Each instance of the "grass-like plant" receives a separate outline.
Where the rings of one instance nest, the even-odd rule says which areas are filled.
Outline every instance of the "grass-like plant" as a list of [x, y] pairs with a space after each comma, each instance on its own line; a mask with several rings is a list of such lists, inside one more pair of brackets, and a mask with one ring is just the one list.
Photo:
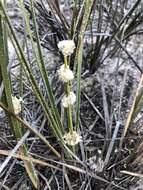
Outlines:
[[[1, 15], [1, 19], [3, 24], [4, 22], [6, 32], [14, 46], [16, 52], [23, 71], [26, 75], [31, 84], [33, 91], [43, 110], [52, 129], [53, 133], [57, 139], [59, 143], [65, 152], [66, 156], [72, 155], [72, 156], [76, 157], [72, 151], [66, 145], [68, 140], [71, 136], [66, 138], [64, 135], [66, 134], [65, 128], [61, 122], [60, 114], [59, 113], [51, 86], [49, 81], [45, 63], [40, 42], [37, 25], [35, 13], [34, 1], [32, 0], [30, 1], [30, 5], [32, 14], [34, 30], [35, 42], [33, 39], [33, 34], [30, 27], [30, 23], [29, 16], [24, 6], [23, 0], [20, 0], [20, 6], [22, 11], [25, 24], [26, 28], [26, 32], [29, 36], [33, 49], [33, 53], [35, 57], [37, 65], [39, 69], [46, 91], [47, 96], [49, 101], [50, 107], [42, 94], [34, 75], [27, 60], [25, 56], [22, 48], [17, 37], [13, 26], [6, 12], [5, 5], [0, 1]], [[7, 54], [2, 54], [4, 50], [2, 48], [1, 53], [1, 60], [2, 79], [4, 83], [5, 90], [6, 100], [9, 100], [6, 105], [9, 106], [6, 108], [1, 102], [1, 107], [3, 107], [8, 113], [11, 119], [13, 128], [13, 132], [18, 140], [22, 137], [22, 132], [23, 123], [19, 122], [17, 117], [13, 115], [14, 110], [12, 102], [12, 93], [11, 88], [12, 90], [11, 80], [8, 73], [7, 69], [7, 65], [5, 59]], [[82, 29], [80, 35], [80, 37], [76, 54], [78, 55], [75, 64], [78, 65], [77, 78], [78, 83], [77, 98], [77, 115], [76, 120], [78, 125], [79, 118], [80, 98], [80, 90], [81, 70], [82, 58], [83, 38], [84, 32], [86, 28], [91, 10], [92, 6], [92, 1], [88, 1], [82, 4], [85, 8], [85, 11], [83, 19]], [[67, 112], [69, 132], [72, 136], [74, 130], [76, 131], [77, 127], [73, 127], [72, 106], [68, 105]], [[69, 96], [71, 91], [72, 85], [69, 81], [66, 85], [66, 89], [65, 93]], [[70, 67], [70, 63], [66, 56], [64, 56], [64, 65]], [[60, 157], [59, 153], [49, 144], [49, 148], [59, 157]], [[24, 155], [27, 157], [28, 153], [26, 149], [26, 145], [23, 145], [24, 149]], [[29, 175], [34, 183], [35, 187], [37, 186], [35, 177], [35, 181], [32, 179], [30, 171]], [[29, 166], [25, 168], [29, 171]], [[6, 42], [7, 38], [6, 36], [4, 42]], [[76, 136], [78, 137], [80, 141], [80, 137]], [[2, 45], [5, 43], [1, 43]], [[76, 72], [74, 75], [76, 76]], [[3, 34], [4, 32], [0, 33]], [[86, 22], [83, 21], [86, 20]], [[8, 59], [7, 62], [8, 64]], [[78, 139], [77, 142], [78, 144]]]
[[[18, 38], [14, 27], [7, 13], [6, 5], [0, 0], [0, 85], [3, 84], [4, 88], [0, 102], [0, 107], [5, 110], [11, 130], [16, 140], [18, 146], [13, 151], [19, 149], [19, 153], [15, 154], [12, 151], [9, 157], [14, 156], [23, 160], [25, 168], [35, 188], [38, 188], [39, 182], [35, 167], [33, 163], [39, 163], [52, 168], [56, 167], [46, 162], [46, 163], [33, 158], [29, 152], [27, 143], [25, 142], [27, 137], [25, 129], [29, 130], [27, 134], [31, 132], [41, 140], [54, 155], [58, 159], [64, 162], [50, 161], [63, 167], [66, 174], [66, 168], [70, 168], [81, 173], [87, 174], [88, 176], [93, 177], [109, 184], [108, 189], [113, 185], [121, 189], [123, 188], [102, 178], [97, 176], [91, 172], [88, 172], [87, 166], [83, 161], [85, 161], [85, 155], [83, 141], [84, 140], [80, 133], [80, 125], [81, 119], [80, 115], [81, 101], [81, 79], [83, 69], [88, 68], [89, 74], [96, 72], [107, 58], [111, 58], [118, 54], [119, 60], [122, 50], [129, 59], [133, 63], [140, 73], [142, 73], [142, 69], [127, 50], [125, 45], [132, 36], [140, 31], [137, 30], [143, 22], [143, 16], [140, 7], [141, 0], [137, 0], [125, 14], [124, 10], [128, 1], [120, 2], [123, 8], [118, 12], [118, 5], [114, 5], [113, 1], [98, 2], [94, 0], [88, 0], [80, 1], [76, 0], [72, 1], [71, 18], [67, 19], [65, 15], [60, 10], [60, 5], [58, 0], [47, 0], [51, 13], [46, 12], [43, 2], [39, 3], [33, 0], [29, 0], [27, 7], [24, 0], [19, 0], [19, 5], [23, 18], [24, 28], [24, 32], [32, 49], [32, 54], [35, 66], [38, 71], [44, 87], [45, 95], [39, 85], [36, 77], [31, 67], [31, 62], [26, 54], [21, 43]], [[20, 67], [20, 78], [19, 82], [20, 88], [19, 96], [23, 96], [23, 87], [26, 84], [22, 77], [24, 76], [30, 84], [32, 94], [38, 102], [52, 132], [58, 143], [57, 147], [52, 146], [45, 136], [23, 119], [21, 114], [22, 108], [18, 107], [21, 110], [17, 113], [15, 110], [16, 106], [13, 100], [13, 88], [11, 74], [8, 69], [9, 62], [7, 40], [9, 38], [15, 49]], [[108, 165], [118, 132], [121, 126], [120, 115], [124, 86], [120, 95], [120, 104], [118, 109], [119, 113], [116, 119], [114, 114], [112, 114], [113, 108], [108, 101], [106, 95], [104, 82], [101, 79], [101, 92], [103, 100], [103, 114], [97, 109], [87, 95], [85, 96], [101, 119], [101, 123], [105, 125], [105, 140], [102, 155], [104, 162], [99, 170], [104, 173], [103, 166], [105, 170]], [[57, 70], [58, 82], [64, 86], [60, 100], [61, 106], [64, 111], [63, 115], [61, 114], [57, 100], [53, 91], [49, 73], [46, 66], [46, 58], [43, 52], [43, 46], [46, 47], [48, 42], [55, 53], [61, 56], [62, 64]], [[128, 130], [142, 109], [143, 101], [143, 94], [142, 90], [143, 80], [142, 74], [139, 85], [123, 129], [119, 145], [119, 149], [121, 149]], [[47, 14], [41, 14], [50, 29], [54, 35], [54, 39], [49, 35], [46, 42], [42, 40], [39, 29], [42, 25], [37, 17], [37, 11]], [[80, 169], [67, 164], [65, 160], [72, 160], [74, 159], [85, 169]], [[77, 150], [80, 150], [82, 155], [82, 161], [78, 158]], [[68, 186], [71, 187], [67, 173], [66, 178]], [[116, 124], [114, 130], [111, 128], [116, 120]], [[94, 20], [95, 12], [97, 12], [97, 18]], [[3, 151], [4, 156], [9, 153]], [[113, 103], [114, 101], [114, 91], [113, 93]], [[79, 144], [81, 149], [77, 148]], [[106, 142], [111, 139], [110, 143]], [[86, 39], [90, 40], [86, 43]], [[119, 160], [117, 155], [116, 160]]]

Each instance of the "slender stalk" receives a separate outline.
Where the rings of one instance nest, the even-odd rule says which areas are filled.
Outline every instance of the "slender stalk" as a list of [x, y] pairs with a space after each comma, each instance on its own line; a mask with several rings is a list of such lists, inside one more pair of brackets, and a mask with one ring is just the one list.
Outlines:
[[85, 2], [84, 0], [84, 5], [85, 9], [83, 17], [81, 26], [80, 30], [79, 39], [77, 47], [76, 55], [75, 59], [75, 63], [74, 67], [77, 66], [77, 95], [76, 112], [76, 130], [79, 126], [80, 109], [80, 105], [81, 89], [81, 78], [82, 64], [83, 42], [84, 35], [89, 19], [93, 4], [96, 1], [92, 0], [86, 0]]
[[[73, 131], [73, 127], [72, 114], [72, 107], [70, 104], [67, 109], [68, 120], [68, 124], [69, 130], [72, 134]], [[71, 86], [70, 82], [67, 82], [66, 87], [66, 92], [67, 96], [69, 96], [71, 91]], [[68, 65], [68, 61], [66, 56], [64, 56], [64, 62], [66, 68]]]

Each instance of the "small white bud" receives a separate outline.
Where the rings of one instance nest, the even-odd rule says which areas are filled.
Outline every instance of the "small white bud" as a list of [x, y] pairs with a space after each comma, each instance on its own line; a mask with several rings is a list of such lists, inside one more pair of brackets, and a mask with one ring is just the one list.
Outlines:
[[64, 135], [64, 137], [63, 137], [65, 141], [65, 143], [71, 146], [75, 146], [77, 144], [82, 141], [82, 137], [75, 131], [71, 132], [70, 132]]
[[70, 106], [74, 105], [74, 104], [76, 101], [76, 94], [75, 96], [74, 92], [69, 92], [71, 93], [67, 96], [65, 95], [62, 99], [62, 104], [64, 108], [68, 108]]
[[64, 41], [60, 41], [58, 44], [58, 47], [61, 52], [62, 52], [64, 56], [69, 56], [73, 53], [75, 48], [75, 44], [73, 40], [62, 40]]
[[72, 71], [72, 69], [71, 71], [68, 65], [65, 69], [65, 65], [62, 65], [58, 71], [58, 75], [60, 80], [64, 82], [68, 82], [74, 79], [74, 75]]
[[14, 109], [14, 113], [16, 114], [19, 114], [21, 111], [21, 102], [16, 96], [12, 96], [12, 100]]

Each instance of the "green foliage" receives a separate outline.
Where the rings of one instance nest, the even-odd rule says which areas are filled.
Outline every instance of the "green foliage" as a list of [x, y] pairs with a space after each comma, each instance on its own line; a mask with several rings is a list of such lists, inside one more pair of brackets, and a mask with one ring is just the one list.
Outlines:
[[[7, 35], [6, 24], [2, 19], [1, 14], [0, 16], [0, 65], [1, 77], [1, 81], [3, 81], [4, 87], [3, 99], [4, 99], [6, 104], [7, 104], [9, 110], [14, 112], [13, 104], [12, 99], [12, 94], [13, 96], [12, 90], [12, 86], [9, 74], [8, 73], [7, 66], [8, 68], [8, 60], [7, 41]], [[22, 130], [21, 125], [15, 118], [10, 115], [8, 115], [9, 123], [12, 130], [12, 132], [15, 137], [17, 141], [22, 137]], [[33, 163], [30, 161], [24, 161], [25, 167], [28, 174], [33, 184], [36, 189], [38, 188], [38, 179]], [[20, 148], [22, 153], [24, 156], [28, 156], [28, 151], [27, 146], [26, 144], [22, 144], [24, 145]]]
[[[67, 145], [64, 139], [67, 130], [71, 133], [79, 130], [80, 122], [81, 90], [81, 76], [84, 69], [88, 68], [89, 73], [95, 73], [107, 58], [111, 58], [123, 50], [139, 71], [141, 71], [140, 67], [128, 52], [124, 46], [133, 35], [137, 34], [140, 26], [143, 22], [143, 16], [141, 8], [141, 0], [134, 2], [130, 9], [125, 13], [127, 1], [120, 1], [121, 9], [111, 1], [105, 0], [98, 1], [92, 0], [76, 1], [78, 0], [72, 1], [71, 15], [71, 19], [67, 19], [65, 15], [60, 10], [59, 0], [47, 0], [51, 12], [46, 14], [45, 23], [47, 22], [52, 34], [56, 33], [53, 38], [48, 41], [55, 51], [58, 51], [57, 43], [62, 40], [66, 39], [75, 41], [76, 47], [73, 55], [68, 57], [64, 56], [63, 64], [67, 65], [74, 71], [76, 90], [75, 122], [73, 119], [74, 108], [70, 105], [66, 110], [67, 111], [63, 119], [59, 110], [46, 67], [46, 63], [43, 52], [43, 43], [40, 36], [39, 21], [36, 13], [44, 10], [44, 4], [39, 4], [33, 0], [29, 0], [29, 6], [30, 16], [24, 4], [25, 0], [20, 0], [19, 3], [22, 14], [25, 27], [25, 32], [32, 48], [32, 52], [34, 56], [35, 62], [37, 68], [45, 90], [46, 98], [40, 88], [35, 75], [30, 66], [30, 63], [20, 43], [13, 25], [7, 13], [6, 7], [0, 0], [0, 85], [3, 81], [4, 88], [3, 97], [1, 98], [0, 105], [6, 111], [12, 131], [17, 141], [24, 135], [23, 128], [28, 129], [43, 141], [47, 146], [58, 158], [62, 158], [62, 153], [59, 153], [47, 140], [42, 134], [22, 120], [22, 115], [18, 116], [14, 114], [14, 108], [12, 100], [13, 88], [10, 74], [7, 69], [9, 61], [8, 59], [7, 38], [9, 37], [15, 49], [20, 65], [20, 96], [23, 95], [23, 86], [24, 82], [22, 76], [26, 76], [31, 85], [33, 94], [36, 98], [53, 133], [64, 154], [63, 158], [73, 158], [78, 161], [81, 165], [84, 165], [76, 155], [75, 149]], [[138, 115], [142, 111], [143, 103], [143, 91], [141, 86], [139, 86], [126, 122], [120, 143], [120, 147], [122, 146], [124, 138], [129, 128]], [[106, 134], [110, 131], [110, 135], [104, 134], [106, 136], [113, 139], [108, 147], [106, 158], [105, 160], [107, 165], [115, 142], [120, 125], [121, 124], [117, 122], [113, 136], [111, 128], [106, 127]], [[23, 161], [28, 174], [35, 188], [38, 188], [38, 178], [33, 163], [30, 161]], [[71, 82], [67, 82], [63, 94], [69, 95], [73, 89], [73, 85]], [[30, 158], [28, 151], [28, 147], [25, 142], [20, 150], [22, 155]], [[107, 106], [106, 93], [104, 92], [103, 104], [104, 110], [108, 111]], [[105, 126], [109, 126], [110, 122], [105, 120], [98, 110], [97, 111], [102, 117]], [[111, 119], [111, 124], [115, 118], [108, 118], [107, 120]], [[106, 113], [105, 116], [110, 117], [110, 113]], [[85, 39], [89, 39], [87, 43], [85, 43]], [[83, 154], [84, 150], [82, 149]]]

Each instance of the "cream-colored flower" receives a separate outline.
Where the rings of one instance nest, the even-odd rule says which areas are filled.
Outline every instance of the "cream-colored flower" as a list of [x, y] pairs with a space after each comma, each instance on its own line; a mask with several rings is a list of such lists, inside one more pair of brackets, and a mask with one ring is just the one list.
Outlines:
[[74, 105], [74, 104], [76, 101], [76, 94], [75, 96], [74, 92], [69, 92], [71, 93], [67, 96], [65, 95], [62, 99], [62, 103], [63, 107], [67, 108], [68, 107]]
[[63, 64], [58, 71], [58, 75], [60, 80], [64, 82], [68, 82], [74, 79], [74, 75], [72, 71], [72, 69], [71, 71], [68, 65], [66, 68], [64, 64]]
[[74, 132], [70, 132], [66, 134], [65, 134], [63, 138], [64, 138], [65, 143], [71, 146], [74, 146], [80, 142], [81, 142], [82, 138], [76, 131], [72, 131]]
[[21, 111], [21, 100], [16, 97], [17, 96], [12, 96], [12, 100], [14, 109], [14, 113], [17, 114], [19, 114]]
[[61, 52], [62, 52], [64, 56], [69, 56], [73, 53], [75, 48], [75, 44], [73, 40], [62, 40], [64, 41], [60, 41], [58, 44], [58, 47]]

